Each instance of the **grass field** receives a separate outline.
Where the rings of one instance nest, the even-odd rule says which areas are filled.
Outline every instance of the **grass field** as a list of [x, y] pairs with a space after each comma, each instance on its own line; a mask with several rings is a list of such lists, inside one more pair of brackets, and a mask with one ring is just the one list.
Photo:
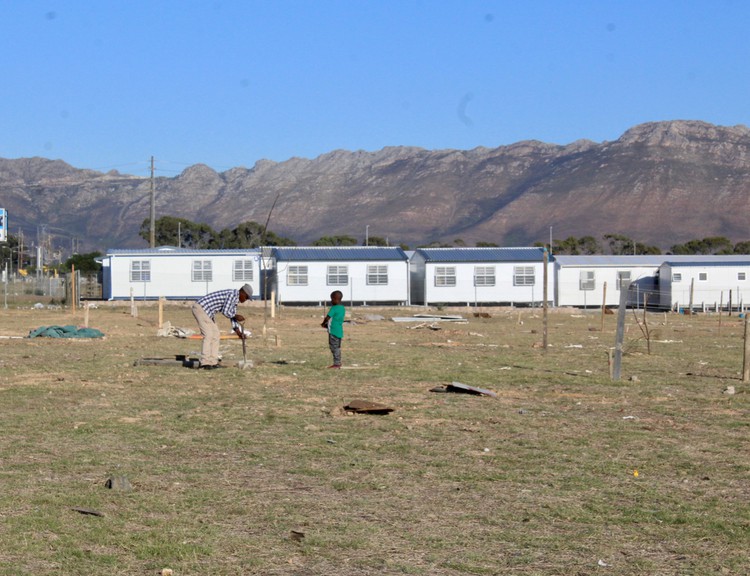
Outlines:
[[[157, 306], [141, 306], [134, 318], [128, 305], [101, 303], [89, 312], [89, 325], [106, 333], [104, 340], [17, 338], [42, 325], [83, 324], [82, 310], [0, 309], [0, 412], [0, 575], [46, 575], [159, 574], [167, 567], [176, 575], [370, 575], [374, 574], [653, 575], [750, 574], [750, 408], [747, 385], [742, 382], [743, 322], [737, 317], [648, 314], [652, 354], [629, 312], [621, 381], [610, 380], [606, 352], [614, 346], [616, 316], [606, 316], [601, 330], [599, 313], [556, 309], [549, 316], [549, 350], [541, 350], [542, 316], [539, 310], [493, 309], [482, 318], [463, 308], [445, 311], [464, 315], [469, 323], [428, 326], [391, 322], [390, 317], [411, 315], [424, 309], [353, 309], [345, 326], [344, 370], [326, 370], [331, 361], [319, 308], [284, 309], [273, 319], [256, 303], [244, 307], [253, 336], [247, 346], [256, 368], [204, 371], [165, 366], [133, 366], [137, 358], [198, 353], [198, 341], [158, 336]], [[342, 407], [354, 398], [386, 404], [395, 410], [386, 416], [348, 414]], [[188, 305], [168, 304], [162, 316], [174, 326], [196, 329]], [[453, 381], [494, 390], [497, 398], [430, 391]], [[225, 364], [243, 359], [239, 340], [221, 340]], [[108, 489], [104, 484], [111, 476], [126, 476], [133, 490]], [[228, 320], [219, 318], [221, 330], [229, 331]]]

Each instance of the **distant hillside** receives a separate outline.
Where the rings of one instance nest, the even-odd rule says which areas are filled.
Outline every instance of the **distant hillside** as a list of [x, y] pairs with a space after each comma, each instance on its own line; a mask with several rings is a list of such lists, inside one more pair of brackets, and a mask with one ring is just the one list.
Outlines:
[[[251, 169], [237, 167], [219, 174], [205, 165], [193, 165], [174, 178], [156, 178], [156, 217], [168, 215], [206, 223], [217, 231], [251, 220], [263, 223], [277, 194], [278, 198], [269, 229], [305, 244], [325, 235], [350, 235], [362, 240], [369, 225], [369, 234], [414, 246], [434, 241], [494, 242], [500, 245], [525, 245], [549, 239], [550, 225], [555, 238], [590, 235], [598, 239], [611, 232], [664, 248], [695, 238], [721, 235], [737, 241], [750, 239], [750, 131], [746, 126], [721, 127], [697, 121], [673, 121], [637, 125], [613, 142], [580, 141], [564, 146], [528, 141], [492, 149], [479, 148], [468, 151], [391, 147], [375, 152], [334, 151], [314, 159], [293, 158], [284, 162], [260, 161]], [[150, 181], [145, 178], [73, 168], [60, 160], [32, 159], [0, 159], [0, 205], [10, 212], [10, 232], [17, 235], [19, 226], [32, 241], [42, 225], [62, 247], [77, 237], [81, 251], [147, 246], [137, 234], [141, 223], [149, 215]]]

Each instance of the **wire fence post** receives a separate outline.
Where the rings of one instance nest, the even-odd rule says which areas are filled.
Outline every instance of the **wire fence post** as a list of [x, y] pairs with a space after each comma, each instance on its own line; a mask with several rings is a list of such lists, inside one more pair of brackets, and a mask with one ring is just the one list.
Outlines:
[[620, 286], [620, 296], [618, 314], [615, 345], [615, 351], [613, 364], [612, 377], [613, 380], [619, 380], [621, 376], [621, 366], [623, 350], [624, 331], [626, 312], [628, 293], [631, 284], [621, 281]]

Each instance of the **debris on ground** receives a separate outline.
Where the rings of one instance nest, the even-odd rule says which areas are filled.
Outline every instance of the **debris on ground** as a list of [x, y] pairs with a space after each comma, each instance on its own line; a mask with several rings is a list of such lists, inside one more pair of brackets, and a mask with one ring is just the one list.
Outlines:
[[103, 517], [105, 515], [104, 514], [95, 510], [79, 507], [73, 507], [72, 510], [84, 515], [90, 515], [99, 517]]
[[296, 530], [290, 530], [290, 538], [295, 541], [298, 542], [302, 542], [306, 534], [302, 531]]
[[172, 326], [169, 321], [164, 321], [162, 326], [157, 332], [157, 336], [162, 337], [177, 337], [184, 338], [195, 333], [195, 331], [188, 329]]
[[414, 326], [410, 326], [407, 328], [413, 330], [426, 328], [431, 330], [438, 331], [442, 329], [441, 327], [433, 323], [428, 323], [424, 322]]
[[133, 365], [136, 366], [161, 366], [182, 367], [194, 369], [198, 369], [200, 366], [199, 358], [185, 355], [176, 355], [170, 358], [160, 357], [147, 357], [136, 360]]
[[81, 328], [71, 325], [61, 326], [54, 325], [52, 326], [42, 326], [34, 330], [30, 331], [28, 338], [42, 337], [59, 338], [100, 338], [104, 337], [104, 333], [96, 329], [83, 327]]
[[460, 315], [444, 315], [422, 314], [415, 314], [414, 316], [408, 317], [393, 317], [391, 320], [398, 323], [409, 322], [452, 322], [465, 323], [469, 321]]
[[382, 404], [363, 400], [353, 400], [343, 407], [345, 411], [350, 412], [364, 414], [368, 414], [385, 415], [393, 411], [394, 409]]
[[130, 482], [126, 476], [122, 475], [116, 475], [108, 478], [105, 483], [105, 487], [112, 490], [121, 491], [127, 492], [132, 491], [132, 486]]
[[377, 314], [365, 314], [363, 317], [364, 320], [369, 321], [380, 321], [385, 320], [385, 317], [381, 315]]
[[497, 397], [497, 394], [493, 391], [468, 385], [455, 381], [450, 384], [433, 388], [429, 391], [443, 393], [460, 393], [476, 395], [483, 395], [493, 397]]

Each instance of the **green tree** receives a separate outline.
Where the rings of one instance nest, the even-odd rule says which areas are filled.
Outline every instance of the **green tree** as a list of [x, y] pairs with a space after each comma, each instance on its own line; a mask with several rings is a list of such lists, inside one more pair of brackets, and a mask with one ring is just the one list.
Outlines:
[[[164, 216], [155, 221], [155, 240], [157, 246], [179, 246], [188, 248], [201, 249], [209, 248], [215, 238], [216, 234], [212, 228], [206, 224], [197, 223], [181, 218], [170, 216]], [[144, 219], [138, 234], [146, 241], [150, 243], [150, 219]]]
[[750, 240], [746, 241], [739, 242], [735, 245], [733, 250], [735, 254], [750, 254]]
[[734, 247], [726, 237], [709, 237], [701, 239], [697, 239], [691, 240], [683, 244], [679, 244], [673, 245], [670, 249], [670, 253], [678, 255], [709, 255], [730, 254], [734, 253]]
[[95, 261], [95, 259], [102, 256], [101, 252], [96, 251], [91, 253], [81, 254], [74, 254], [64, 262], [61, 268], [62, 271], [68, 272], [72, 271], [72, 267], [75, 266], [75, 269], [83, 274], [92, 274], [97, 273], [101, 268], [101, 264]]
[[491, 242], [482, 241], [478, 241], [477, 243], [476, 241], [476, 247], [498, 247], [499, 245], [495, 243]]
[[634, 241], [630, 238], [626, 236], [618, 234], [605, 234], [603, 237], [607, 242], [611, 254], [616, 255], [630, 255], [634, 254], [634, 247], [635, 249]]
[[356, 238], [349, 236], [344, 235], [340, 236], [324, 236], [313, 242], [313, 246], [356, 246], [357, 242]]
[[636, 242], [636, 253], [640, 255], [659, 255], [663, 253], [660, 248], [656, 246], [651, 246]]
[[[367, 246], [388, 246], [389, 244], [386, 238], [376, 236], [369, 236], [367, 240]], [[366, 245], [364, 241], [362, 245]]]
[[602, 249], [598, 241], [591, 235], [582, 237], [578, 241], [578, 249], [580, 254], [587, 255], [600, 254], [602, 253]]

